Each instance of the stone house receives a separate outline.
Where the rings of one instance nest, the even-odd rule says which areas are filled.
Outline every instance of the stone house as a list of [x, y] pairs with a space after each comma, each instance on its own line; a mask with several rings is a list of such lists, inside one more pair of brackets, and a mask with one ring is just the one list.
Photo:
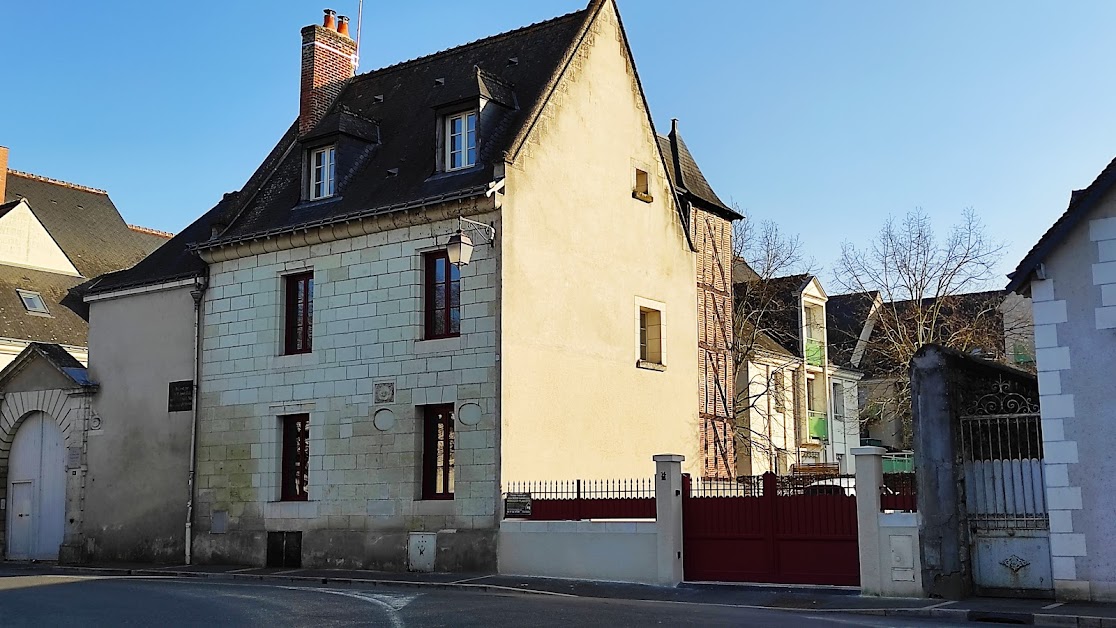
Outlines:
[[1110, 541], [1114, 530], [1111, 479], [1116, 473], [1116, 465], [1109, 446], [1115, 442], [1111, 426], [1116, 414], [1109, 393], [1116, 310], [1116, 159], [1087, 188], [1073, 192], [1068, 207], [1012, 272], [1007, 290], [1031, 298], [1034, 326], [1034, 341], [1040, 400], [1042, 440], [1054, 590], [1060, 599], [1116, 601], [1116, 549]]
[[[164, 450], [150, 449], [163, 472], [141, 482], [143, 490], [190, 497], [163, 510], [183, 525], [152, 524], [151, 536], [161, 538], [171, 529], [189, 561], [394, 569], [493, 570], [503, 485], [512, 480], [642, 477], [653, 453], [681, 452], [691, 472], [726, 478], [733, 468], [730, 338], [712, 320], [729, 316], [730, 221], [740, 217], [717, 198], [676, 131], [657, 135], [614, 1], [594, 0], [582, 11], [355, 76], [356, 48], [343, 17], [303, 28], [300, 115], [245, 184], [134, 269], [104, 277], [87, 296], [93, 333], [90, 375], [100, 386], [98, 411], [106, 444], [161, 426]], [[119, 351], [124, 336], [145, 340]]]

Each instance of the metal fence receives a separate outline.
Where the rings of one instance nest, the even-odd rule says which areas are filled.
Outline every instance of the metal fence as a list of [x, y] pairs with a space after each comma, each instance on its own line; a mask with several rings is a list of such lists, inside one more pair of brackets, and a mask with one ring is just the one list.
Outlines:
[[884, 486], [881, 492], [881, 512], [917, 512], [917, 486], [915, 473], [901, 472], [899, 473], [884, 473]]
[[508, 482], [505, 494], [517, 493], [529, 495], [531, 503], [531, 514], [522, 518], [545, 521], [597, 519], [653, 519], [656, 515], [654, 478], [632, 478], [624, 479], [533, 481]]
[[979, 528], [1029, 528], [1044, 529], [1049, 525], [1045, 500], [1043, 458], [1040, 417], [1035, 414], [962, 416], [960, 425], [962, 454], [966, 488], [966, 504], [969, 520]]

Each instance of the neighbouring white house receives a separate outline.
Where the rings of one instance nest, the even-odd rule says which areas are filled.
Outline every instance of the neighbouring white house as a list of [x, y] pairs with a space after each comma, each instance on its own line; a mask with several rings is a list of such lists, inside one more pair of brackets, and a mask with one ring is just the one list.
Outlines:
[[1116, 418], [1116, 409], [1110, 397], [1112, 358], [1116, 343], [1116, 179], [1116, 159], [1086, 188], [1073, 192], [1067, 209], [1039, 240], [1012, 273], [1006, 290], [1030, 297], [1033, 309], [1035, 358], [1038, 374], [1050, 545], [1055, 592], [1060, 599], [1116, 601], [1116, 548], [1110, 540], [1116, 531], [1112, 479], [1116, 474], [1116, 461], [1111, 453], [1116, 437], [1111, 428]]
[[[324, 24], [302, 28], [299, 115], [248, 181], [158, 251], [132, 269], [103, 277], [90, 291], [91, 363], [99, 435], [89, 437], [91, 475], [95, 446], [116, 452], [141, 435], [159, 434], [137, 464], [156, 467], [131, 481], [161, 512], [143, 512], [121, 494], [98, 502], [98, 530], [87, 524], [87, 546], [182, 548], [188, 561], [391, 569], [494, 570], [502, 488], [511, 480], [643, 477], [654, 453], [684, 453], [688, 472], [718, 478], [734, 475], [731, 335], [713, 321], [731, 320], [731, 221], [741, 217], [716, 196], [676, 130], [657, 134], [614, 1], [593, 0], [582, 11], [355, 76], [356, 48], [345, 19], [327, 10]], [[97, 482], [128, 473], [117, 463], [102, 459]], [[142, 520], [143, 539], [127, 527]]]
[[55, 343], [62, 346], [84, 364], [87, 360], [87, 333], [86, 308], [81, 299], [79, 287], [99, 275], [131, 267], [169, 239], [170, 234], [126, 224], [106, 191], [8, 168], [9, 149], [0, 145], [0, 368], [7, 365], [31, 342]]
[[847, 407], [855, 408], [856, 385], [860, 375], [847, 361], [841, 336], [829, 331], [828, 297], [817, 277], [805, 274], [763, 279], [738, 258], [735, 269], [735, 298], [738, 323], [736, 333], [738, 351], [736, 381], [737, 475], [759, 475], [769, 471], [779, 474], [822, 469], [852, 473], [852, 462], [847, 449], [859, 445], [854, 413], [847, 423]]
[[[89, 360], [88, 305], [81, 300], [92, 279], [103, 274], [128, 268], [165, 243], [170, 235], [126, 224], [105, 191], [7, 168], [9, 149], [0, 146], [0, 521], [0, 555], [15, 559], [76, 561], [84, 554], [85, 515], [96, 508], [85, 500], [95, 489], [87, 472], [91, 454], [87, 449], [87, 435], [99, 426], [91, 402], [96, 389], [83, 366]], [[127, 449], [113, 452], [114, 464], [135, 478], [134, 465], [147, 450], [138, 442]], [[117, 337], [117, 350], [127, 350], [137, 338]], [[120, 490], [118, 500], [138, 508], [134, 495]], [[102, 481], [96, 488], [110, 488]]]

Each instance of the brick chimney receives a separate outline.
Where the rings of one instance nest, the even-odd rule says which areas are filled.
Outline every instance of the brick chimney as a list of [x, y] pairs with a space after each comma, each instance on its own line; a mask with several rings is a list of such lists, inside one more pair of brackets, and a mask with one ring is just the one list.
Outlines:
[[9, 148], [0, 145], [0, 204], [5, 202], [7, 172]]
[[[344, 32], [338, 32], [334, 11], [326, 9], [323, 25], [306, 26], [302, 30], [301, 80], [299, 130], [300, 135], [307, 133], [318, 123], [355, 73], [356, 63], [356, 42], [347, 35], [347, 26]], [[340, 16], [341, 23], [347, 25], [347, 18]]]

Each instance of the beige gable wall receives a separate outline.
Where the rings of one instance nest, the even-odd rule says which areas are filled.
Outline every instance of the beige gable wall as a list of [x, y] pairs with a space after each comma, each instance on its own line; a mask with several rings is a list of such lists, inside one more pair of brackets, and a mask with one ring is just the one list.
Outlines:
[[[699, 464], [696, 384], [698, 376], [695, 263], [670, 197], [669, 185], [611, 3], [606, 3], [508, 175], [502, 235], [502, 278], [501, 448], [503, 480], [587, 478], [647, 476], [652, 472], [651, 455], [659, 453], [685, 454], [687, 470]], [[665, 335], [665, 371], [638, 369], [638, 306], [642, 302], [663, 304]], [[632, 198], [634, 167], [650, 172], [652, 203]]]
[[35, 216], [27, 202], [24, 200], [0, 218], [0, 263], [4, 264], [27, 267], [76, 276], [80, 274], [48, 232]]

